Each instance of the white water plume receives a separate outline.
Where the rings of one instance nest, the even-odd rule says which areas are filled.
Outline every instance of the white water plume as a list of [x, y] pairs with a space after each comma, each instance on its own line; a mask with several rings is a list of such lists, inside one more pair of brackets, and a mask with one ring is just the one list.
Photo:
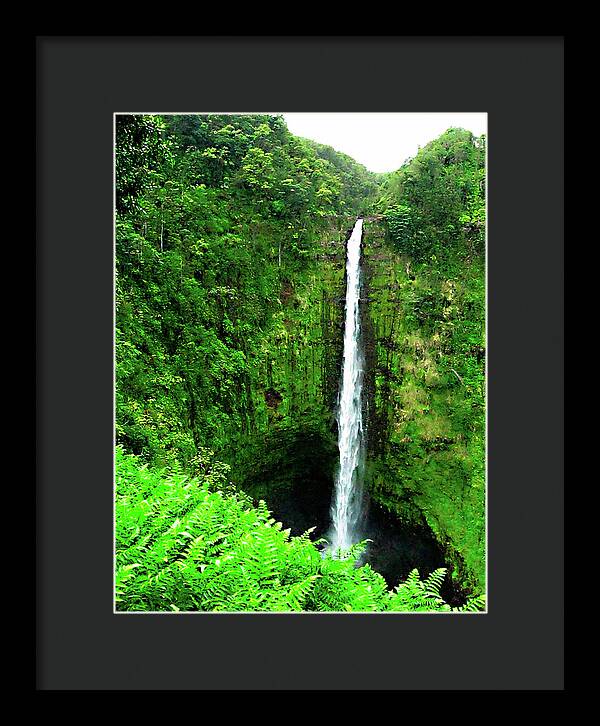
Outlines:
[[361, 520], [362, 506], [363, 421], [362, 412], [363, 360], [360, 342], [359, 300], [361, 279], [360, 258], [363, 220], [358, 218], [347, 244], [346, 279], [347, 277], [342, 379], [338, 400], [337, 418], [338, 430], [339, 465], [331, 510], [332, 522], [330, 550], [335, 554], [340, 550], [346, 550], [358, 541], [358, 526]]

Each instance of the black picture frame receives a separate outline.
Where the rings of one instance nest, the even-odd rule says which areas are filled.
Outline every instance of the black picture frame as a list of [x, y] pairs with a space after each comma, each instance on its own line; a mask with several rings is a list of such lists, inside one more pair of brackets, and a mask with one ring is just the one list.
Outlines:
[[[36, 41], [37, 83], [37, 612], [37, 690], [563, 690], [563, 401], [564, 39], [560, 37], [39, 37]], [[488, 113], [488, 335], [488, 502], [489, 612], [473, 617], [345, 615], [114, 615], [112, 599], [113, 437], [113, 226], [112, 147], [113, 112], [298, 111], [484, 111]]]

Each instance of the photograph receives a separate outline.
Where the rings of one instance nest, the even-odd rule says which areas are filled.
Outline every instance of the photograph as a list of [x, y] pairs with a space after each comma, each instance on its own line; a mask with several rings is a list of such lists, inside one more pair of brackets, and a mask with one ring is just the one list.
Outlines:
[[140, 109], [113, 113], [114, 313], [113, 614], [297, 613], [441, 614], [471, 617], [488, 613], [487, 451], [487, 112], [393, 112], [177, 111]]

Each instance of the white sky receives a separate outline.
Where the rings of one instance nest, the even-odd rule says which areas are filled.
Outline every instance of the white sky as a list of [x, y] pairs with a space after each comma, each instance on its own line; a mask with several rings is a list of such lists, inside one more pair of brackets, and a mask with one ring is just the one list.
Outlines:
[[436, 138], [450, 127], [460, 127], [471, 131], [477, 136], [487, 132], [487, 113], [282, 113], [292, 133], [330, 146], [350, 156], [374, 172], [386, 172], [398, 169], [406, 159], [414, 157], [419, 148]]

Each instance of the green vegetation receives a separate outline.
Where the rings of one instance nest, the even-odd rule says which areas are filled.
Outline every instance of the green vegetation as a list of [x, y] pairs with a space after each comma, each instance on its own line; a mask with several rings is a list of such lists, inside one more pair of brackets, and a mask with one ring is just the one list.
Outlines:
[[369, 275], [370, 315], [376, 330], [374, 360], [376, 421], [371, 462], [371, 494], [401, 518], [426, 522], [455, 566], [454, 577], [473, 592], [485, 591], [485, 203], [485, 142], [462, 130], [452, 129], [422, 149], [417, 156], [396, 173], [389, 176], [380, 205], [387, 223], [387, 238], [378, 240], [374, 230], [365, 230], [366, 265]]
[[363, 216], [369, 213], [379, 194], [379, 175], [373, 174], [346, 154], [339, 152], [331, 147], [305, 138], [305, 142], [309, 148], [313, 149], [316, 155], [330, 164], [336, 171], [341, 181], [344, 192], [344, 203], [355, 211], [356, 216]]
[[119, 610], [389, 610], [450, 609], [439, 597], [440, 571], [422, 581], [413, 573], [394, 594], [368, 565], [356, 566], [359, 548], [344, 562], [323, 558], [308, 534], [294, 538], [268, 513], [280, 498], [332, 477], [337, 455], [333, 415], [341, 362], [344, 282], [344, 240], [357, 215], [365, 215], [364, 262], [368, 298], [369, 452], [367, 484], [371, 497], [402, 521], [427, 525], [446, 554], [455, 581], [475, 596], [468, 607], [481, 607], [485, 583], [485, 427], [484, 410], [485, 237], [484, 140], [452, 128], [394, 174], [376, 175], [334, 149], [291, 135], [281, 117], [265, 115], [116, 116], [116, 289], [117, 605]]
[[[298, 363], [299, 336], [315, 334], [318, 321], [307, 317], [294, 341], [289, 334], [291, 318], [303, 312], [308, 316], [320, 315], [313, 302], [326, 283], [315, 278], [316, 257], [324, 233], [340, 233], [335, 225], [353, 217], [358, 202], [348, 171], [341, 177], [329, 161], [316, 156], [308, 144], [292, 136], [279, 116], [181, 116], [167, 117], [117, 116], [116, 132], [117, 206], [116, 241], [117, 355], [117, 442], [153, 463], [190, 465], [200, 445], [209, 445], [218, 451], [230, 449], [231, 435], [248, 434], [269, 414], [278, 395], [286, 399], [278, 414], [294, 413], [303, 390], [275, 391], [275, 400], [264, 394], [282, 383], [274, 379], [285, 355], [290, 367]], [[328, 362], [310, 360], [312, 379], [297, 388], [323, 388]]]
[[[169, 474], [152, 471], [118, 446], [116, 454], [116, 602], [118, 610], [141, 611], [452, 611], [439, 594], [445, 571], [437, 570], [422, 582], [416, 570], [393, 591], [388, 591], [383, 577], [366, 565], [355, 566], [362, 547], [356, 545], [345, 560], [323, 557], [307, 533], [295, 538], [271, 517], [264, 502], [254, 508], [247, 496], [232, 489], [226, 478], [226, 469], [209, 464], [210, 456], [204, 459], [204, 472], [200, 478], [190, 478], [177, 467]], [[475, 610], [483, 608], [483, 599], [479, 598], [469, 602], [464, 609]]]
[[446, 133], [428, 144], [411, 160], [396, 172], [387, 176], [383, 196], [378, 205], [384, 210], [390, 236], [398, 250], [408, 255], [415, 261], [437, 262], [440, 257], [444, 262], [456, 258], [468, 262], [475, 256], [483, 256], [485, 249], [485, 137], [477, 138], [470, 132], [460, 129], [449, 129]]

